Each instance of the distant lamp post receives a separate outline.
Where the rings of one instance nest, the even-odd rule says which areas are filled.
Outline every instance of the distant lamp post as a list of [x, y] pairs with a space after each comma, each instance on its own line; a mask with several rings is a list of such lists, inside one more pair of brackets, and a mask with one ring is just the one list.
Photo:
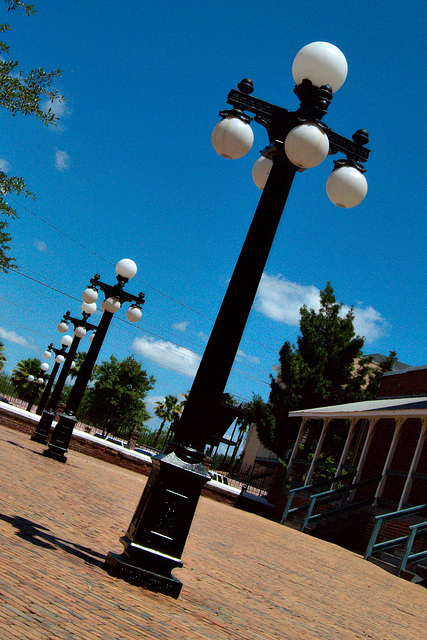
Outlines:
[[213, 131], [212, 142], [216, 151], [225, 158], [241, 158], [252, 146], [253, 136], [247, 111], [255, 115], [254, 120], [266, 128], [270, 144], [263, 152], [254, 172], [255, 182], [263, 191], [257, 208], [176, 430], [169, 454], [154, 456], [151, 475], [126, 534], [120, 539], [125, 549], [121, 555], [109, 553], [104, 566], [109, 573], [149, 589], [178, 597], [182, 584], [170, 574], [174, 568], [182, 566], [181, 556], [201, 490], [210, 477], [202, 465], [206, 444], [224, 434], [221, 424], [224, 410], [221, 403], [224, 391], [295, 173], [318, 164], [328, 155], [342, 152], [347, 158], [336, 162], [327, 189], [329, 197], [339, 206], [350, 207], [362, 201], [367, 189], [362, 162], [367, 160], [370, 151], [363, 146], [368, 140], [366, 130], [358, 130], [351, 141], [335, 133], [321, 121], [333, 97], [346, 78], [347, 63], [341, 51], [329, 43], [312, 43], [301, 50], [294, 59], [293, 73], [296, 84], [294, 91], [300, 102], [299, 108], [293, 112], [250, 96], [253, 91], [253, 82], [246, 78], [227, 97], [233, 109], [220, 112], [222, 119]]
[[64, 316], [62, 320], [58, 325], [58, 330], [63, 333], [68, 330], [70, 323], [74, 328], [73, 338], [67, 334], [61, 338], [62, 344], [70, 347], [68, 352], [65, 357], [62, 352], [57, 354], [55, 360], [55, 366], [59, 367], [62, 363], [62, 368], [56, 384], [48, 401], [46, 409], [44, 407], [40, 420], [34, 433], [30, 439], [46, 445], [50, 433], [51, 427], [56, 415], [57, 408], [59, 404], [65, 383], [70, 370], [81, 339], [86, 334], [87, 330], [95, 330], [97, 325], [93, 325], [88, 322], [89, 315], [97, 310], [95, 305], [89, 309], [87, 304], [83, 303], [82, 308], [82, 318], [76, 318], [71, 316], [69, 310]]
[[64, 335], [61, 339], [61, 347], [60, 349], [53, 347], [52, 342], [48, 347], [47, 351], [43, 352], [43, 356], [46, 360], [51, 358], [51, 352], [55, 352], [55, 363], [44, 390], [37, 407], [36, 414], [41, 415], [45, 407], [53, 386], [59, 368], [63, 360], [61, 359], [66, 350], [73, 340], [70, 335]]
[[77, 420], [76, 415], [109, 326], [113, 316], [120, 308], [123, 303], [127, 302], [131, 303], [126, 314], [127, 319], [132, 322], [137, 322], [142, 316], [141, 308], [144, 303], [144, 294], [140, 293], [137, 297], [124, 291], [124, 285], [137, 274], [137, 266], [131, 259], [123, 259], [116, 264], [117, 284], [110, 285], [100, 281], [100, 276], [97, 274], [90, 280], [90, 284], [82, 294], [83, 300], [82, 308], [93, 308], [98, 298], [98, 288], [103, 291], [105, 298], [101, 304], [102, 317], [93, 338], [86, 357], [80, 368], [63, 413], [61, 414], [52, 434], [48, 449], [44, 451], [44, 455], [58, 461], [65, 463], [67, 459], [66, 455], [73, 430]]
[[36, 400], [40, 388], [45, 382], [44, 376], [45, 372], [49, 369], [49, 365], [46, 363], [42, 363], [40, 367], [40, 376], [36, 379], [32, 374], [27, 377], [28, 382], [35, 382], [33, 392], [27, 406], [26, 410], [30, 412]]

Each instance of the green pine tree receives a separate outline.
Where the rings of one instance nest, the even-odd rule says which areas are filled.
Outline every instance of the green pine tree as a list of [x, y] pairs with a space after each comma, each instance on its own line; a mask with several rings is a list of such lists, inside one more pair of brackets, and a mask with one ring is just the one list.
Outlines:
[[353, 308], [343, 315], [342, 310], [343, 304], [337, 303], [332, 286], [328, 282], [324, 290], [320, 292], [320, 310], [315, 311], [304, 306], [300, 312], [300, 335], [297, 340], [297, 347], [286, 341], [280, 350], [278, 374], [275, 378], [271, 377], [271, 389], [268, 405], [258, 399], [255, 404], [258, 414], [257, 430], [261, 442], [282, 458], [294, 443], [300, 423], [299, 419], [289, 418], [289, 411], [367, 400], [376, 397], [380, 377], [384, 371], [391, 370], [396, 359], [396, 355], [393, 351], [380, 368], [372, 367], [372, 358], [363, 356], [364, 338], [355, 334]]

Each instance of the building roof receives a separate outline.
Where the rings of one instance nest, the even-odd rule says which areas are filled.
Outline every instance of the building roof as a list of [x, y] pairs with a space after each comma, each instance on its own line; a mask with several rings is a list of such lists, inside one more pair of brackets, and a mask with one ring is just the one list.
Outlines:
[[425, 370], [427, 369], [427, 365], [422, 365], [411, 367], [406, 367], [406, 365], [404, 366], [407, 368], [401, 368], [401, 369], [383, 373], [383, 376], [391, 376], [400, 374], [405, 373], [410, 373], [416, 371], [420, 371]]
[[361, 402], [350, 403], [289, 412], [289, 417], [314, 418], [326, 418], [375, 417], [388, 417], [391, 413], [393, 416], [422, 417], [427, 417], [427, 395], [414, 397], [386, 398]]
[[[393, 364], [392, 372], [396, 373], [397, 372], [401, 372], [408, 369], [413, 368], [409, 365], [396, 360]], [[387, 358], [382, 354], [377, 353], [373, 354], [366, 354], [371, 357], [373, 363], [379, 365], [383, 363]]]

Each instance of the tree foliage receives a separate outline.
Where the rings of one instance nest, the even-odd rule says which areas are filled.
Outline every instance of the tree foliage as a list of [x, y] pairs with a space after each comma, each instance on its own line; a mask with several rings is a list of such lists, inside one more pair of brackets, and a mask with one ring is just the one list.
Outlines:
[[31, 397], [34, 387], [34, 382], [29, 382], [27, 379], [30, 374], [36, 379], [42, 377], [41, 366], [41, 361], [37, 358], [28, 358], [17, 362], [11, 374], [11, 379], [17, 395], [20, 399], [27, 400]]
[[343, 315], [342, 310], [343, 305], [337, 302], [331, 284], [327, 283], [325, 290], [320, 292], [320, 308], [318, 312], [303, 306], [300, 312], [300, 334], [295, 347], [286, 341], [280, 349], [278, 375], [271, 379], [271, 390], [268, 404], [263, 403], [260, 398], [254, 399], [253, 411], [259, 437], [264, 445], [282, 458], [295, 441], [300, 421], [288, 415], [290, 411], [366, 400], [375, 398], [382, 373], [391, 370], [396, 359], [396, 355], [393, 351], [379, 367], [372, 366], [372, 357], [363, 355], [364, 338], [355, 334], [353, 308]]
[[171, 423], [180, 416], [183, 410], [183, 406], [184, 402], [180, 402], [176, 396], [170, 394], [165, 396], [164, 402], [156, 402], [155, 415], [161, 419], [161, 423], [152, 443], [152, 446], [156, 446], [158, 442], [165, 424], [167, 422]]
[[87, 389], [79, 411], [79, 419], [86, 421], [102, 430], [104, 435], [113, 434], [122, 437], [128, 437], [132, 432], [139, 430], [150, 417], [147, 411], [145, 401], [146, 395], [154, 386], [155, 380], [142, 369], [140, 364], [132, 355], [121, 361], [111, 355], [109, 360], [103, 362], [96, 367], [94, 375], [94, 385]]
[[[19, 115], [33, 115], [47, 125], [56, 124], [57, 118], [51, 106], [44, 108], [45, 102], [52, 104], [56, 100], [60, 101], [64, 98], [52, 87], [52, 83], [62, 72], [58, 69], [47, 72], [41, 67], [35, 68], [26, 73], [21, 69], [18, 60], [9, 59], [9, 45], [2, 39], [0, 43], [0, 108], [4, 108], [14, 116]], [[0, 213], [13, 218], [17, 216], [16, 210], [6, 200], [8, 194], [22, 195], [35, 199], [34, 194], [26, 188], [24, 180], [17, 176], [8, 176], [4, 171], [0, 171]], [[0, 227], [0, 271], [6, 272], [9, 268], [16, 267], [14, 259], [9, 254], [11, 236], [6, 232], [7, 222], [3, 220]], [[5, 0], [9, 12], [18, 9], [24, 10], [27, 15], [34, 15], [35, 11], [34, 5], [27, 4], [18, 0]], [[0, 34], [4, 34], [11, 30], [9, 24], [3, 22], [0, 26]]]

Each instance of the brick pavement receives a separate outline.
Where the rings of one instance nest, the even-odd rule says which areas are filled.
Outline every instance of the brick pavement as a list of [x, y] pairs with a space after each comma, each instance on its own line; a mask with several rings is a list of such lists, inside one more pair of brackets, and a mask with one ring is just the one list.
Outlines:
[[146, 481], [146, 477], [71, 451], [66, 465], [39, 455], [45, 447], [31, 441], [25, 434], [0, 426], [0, 640], [134, 640], [139, 639], [204, 640], [424, 640], [427, 636], [427, 591], [389, 574], [348, 551], [264, 519], [203, 497], [200, 502], [183, 556], [184, 568], [175, 572], [184, 585], [179, 600], [146, 591], [111, 577], [101, 567], [108, 550], [121, 552], [119, 538], [127, 527]]

